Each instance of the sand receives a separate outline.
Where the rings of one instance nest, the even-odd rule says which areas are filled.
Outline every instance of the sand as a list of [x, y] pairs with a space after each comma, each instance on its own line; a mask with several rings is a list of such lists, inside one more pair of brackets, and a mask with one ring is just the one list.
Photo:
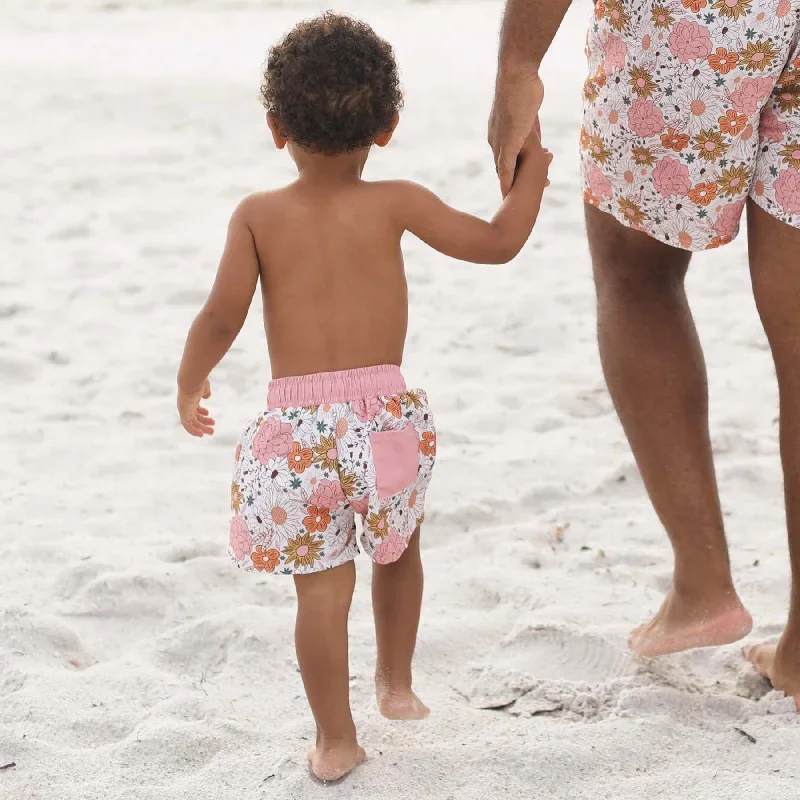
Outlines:
[[[427, 589], [416, 665], [417, 687], [434, 712], [425, 723], [391, 723], [378, 716], [372, 692], [374, 653], [366, 561], [362, 561], [352, 621], [352, 703], [369, 761], [343, 784], [329, 790], [309, 782], [303, 755], [313, 731], [293, 653], [294, 590], [288, 580], [240, 574], [226, 560], [227, 506], [233, 450], [243, 423], [262, 406], [269, 368], [256, 304], [241, 338], [214, 376], [215, 439], [194, 441], [179, 428], [173, 405], [174, 376], [186, 330], [210, 285], [231, 209], [246, 192], [290, 179], [291, 162], [270, 148], [256, 94], [265, 46], [318, 3], [4, 0], [0, 28], [0, 215], [0, 767], [2, 800], [303, 800], [322, 797], [403, 799], [627, 798], [798, 798], [800, 724], [791, 704], [755, 675], [735, 646], [651, 660], [633, 658], [624, 647], [627, 631], [656, 609], [670, 580], [670, 550], [646, 497], [603, 383], [594, 340], [594, 309], [576, 157], [586, 2], [575, 4], [547, 63], [544, 136], [555, 155], [552, 180], [536, 232], [518, 260], [504, 268], [453, 263], [410, 238], [405, 244], [412, 306], [406, 369], [409, 379], [428, 388], [440, 431], [440, 453], [424, 536]], [[776, 433], [776, 392], [772, 366], [751, 296], [743, 242], [696, 259], [689, 285], [709, 363], [714, 438], [736, 578], [757, 623], [753, 639], [779, 634], [786, 610], [788, 575]], [[360, 14], [397, 45], [408, 100], [396, 140], [369, 165], [370, 176], [418, 179], [471, 213], [491, 214], [499, 197], [485, 139], [500, 7], [498, 3], [388, 2], [341, 5]]]

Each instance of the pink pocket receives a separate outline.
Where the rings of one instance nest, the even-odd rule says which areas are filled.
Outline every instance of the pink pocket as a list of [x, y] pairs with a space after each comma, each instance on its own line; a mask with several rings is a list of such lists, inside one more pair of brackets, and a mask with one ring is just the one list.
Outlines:
[[381, 501], [402, 491], [414, 483], [417, 479], [419, 463], [419, 438], [412, 423], [407, 423], [405, 427], [399, 430], [382, 431], [369, 433], [375, 470], [378, 495]]

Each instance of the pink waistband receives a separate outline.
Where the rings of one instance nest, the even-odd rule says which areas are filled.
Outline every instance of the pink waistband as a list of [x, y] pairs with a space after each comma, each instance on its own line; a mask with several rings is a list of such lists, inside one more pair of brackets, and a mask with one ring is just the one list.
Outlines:
[[399, 367], [395, 365], [382, 365], [370, 367], [276, 379], [269, 383], [267, 403], [270, 409], [319, 405], [331, 403], [346, 403], [373, 397], [389, 396], [404, 393], [407, 388]]

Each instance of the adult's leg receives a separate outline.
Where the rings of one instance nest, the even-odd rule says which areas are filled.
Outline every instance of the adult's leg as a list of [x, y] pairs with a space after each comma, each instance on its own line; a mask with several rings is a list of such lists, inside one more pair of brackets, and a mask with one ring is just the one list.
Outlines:
[[708, 430], [708, 391], [704, 359], [683, 284], [691, 255], [629, 228], [587, 203], [586, 217], [598, 299], [598, 334], [601, 359], [609, 390], [656, 512], [670, 537], [675, 557], [673, 586], [653, 621], [633, 631], [628, 644], [641, 655], [656, 655], [698, 647], [730, 643], [748, 634], [753, 622], [740, 602], [733, 585]]
[[775, 687], [794, 697], [800, 711], [800, 231], [778, 220], [760, 208], [751, 200], [748, 204], [748, 229], [750, 262], [755, 299], [772, 351], [778, 379], [780, 398], [780, 442], [784, 476], [786, 508], [792, 576], [792, 589], [788, 622], [779, 645], [759, 645], [747, 649], [746, 653], [762, 674], [770, 678]]
[[329, 781], [343, 777], [365, 758], [364, 752], [358, 744], [349, 702], [348, 618], [355, 582], [355, 566], [350, 562], [342, 566], [322, 572], [295, 577], [298, 600], [295, 640], [298, 660], [302, 677], [317, 729], [316, 745], [309, 750], [308, 757], [313, 772], [319, 779]]
[[416, 643], [423, 591], [423, 570], [420, 555], [419, 527], [413, 535], [405, 552], [396, 562], [384, 565], [374, 564], [372, 590], [378, 654], [376, 669], [376, 689], [378, 704], [382, 714], [391, 719], [421, 719], [428, 716], [429, 710], [412, 690], [412, 661]]

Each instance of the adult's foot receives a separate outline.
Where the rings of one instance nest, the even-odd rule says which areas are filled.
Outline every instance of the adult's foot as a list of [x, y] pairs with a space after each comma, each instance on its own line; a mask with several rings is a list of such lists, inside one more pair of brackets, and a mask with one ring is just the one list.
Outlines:
[[376, 692], [380, 713], [385, 717], [392, 720], [419, 720], [427, 718], [431, 711], [419, 698], [411, 688], [394, 688], [378, 685]]
[[714, 602], [690, 602], [681, 598], [675, 591], [671, 589], [660, 609], [652, 621], [634, 630], [627, 641], [631, 650], [642, 656], [658, 656], [698, 648], [725, 645], [742, 639], [751, 632], [753, 623], [751, 616], [741, 603], [734, 591]]
[[320, 744], [310, 747], [307, 754], [311, 771], [318, 780], [329, 782], [341, 780], [366, 759], [366, 753], [357, 743], [353, 744], [338, 743], [334, 745], [328, 745]]
[[798, 711], [800, 711], [800, 656], [790, 657], [782, 643], [776, 644], [768, 644], [764, 643], [750, 646], [744, 648], [744, 655], [755, 667], [762, 676], [768, 679], [776, 690], [783, 691], [786, 696], [794, 699]]

